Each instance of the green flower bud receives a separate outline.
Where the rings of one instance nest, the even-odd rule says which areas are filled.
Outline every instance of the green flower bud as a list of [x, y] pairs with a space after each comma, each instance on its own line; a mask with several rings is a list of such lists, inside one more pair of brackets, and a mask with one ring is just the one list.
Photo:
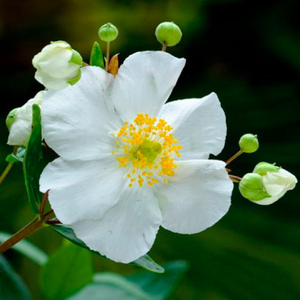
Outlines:
[[160, 24], [159, 24], [156, 29], [155, 31], [155, 35], [158, 41], [162, 44], [166, 44], [166, 46], [170, 47], [174, 46], [179, 43], [182, 37], [182, 33], [180, 29], [175, 23], [171, 22], [164, 22]]
[[98, 33], [100, 39], [105, 42], [109, 42], [113, 41], [117, 38], [118, 34], [118, 30], [114, 25], [110, 23], [105, 23], [107, 24], [102, 25], [99, 30]]
[[256, 173], [262, 176], [267, 174], [267, 172], [279, 172], [280, 168], [274, 164], [276, 163], [272, 164], [266, 162], [262, 162], [258, 164], [257, 164], [253, 171], [253, 173]]
[[6, 119], [6, 125], [9, 131], [10, 131], [11, 128], [17, 117], [17, 114], [18, 108], [14, 108], [16, 109], [11, 110], [8, 115]]
[[257, 201], [262, 200], [271, 196], [266, 192], [262, 177], [258, 174], [254, 173], [247, 173], [242, 179], [239, 184], [239, 189], [243, 197], [251, 201]]
[[250, 134], [246, 134], [242, 136], [239, 141], [239, 145], [241, 150], [246, 153], [252, 153], [258, 150], [259, 146], [259, 141], [258, 143], [257, 135]]

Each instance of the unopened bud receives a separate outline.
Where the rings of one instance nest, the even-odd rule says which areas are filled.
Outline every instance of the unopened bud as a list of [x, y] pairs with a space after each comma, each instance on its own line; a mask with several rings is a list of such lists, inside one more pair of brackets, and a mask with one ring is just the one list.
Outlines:
[[102, 25], [99, 30], [98, 33], [100, 39], [105, 42], [109, 42], [113, 41], [117, 38], [118, 34], [118, 30], [117, 27], [110, 23], [105, 23], [107, 24]]
[[243, 197], [251, 201], [257, 201], [265, 199], [269, 197], [271, 197], [266, 191], [264, 185], [262, 177], [258, 174], [254, 173], [247, 173], [242, 179], [239, 184], [239, 189]]
[[165, 44], [166, 46], [171, 47], [177, 45], [180, 41], [182, 37], [182, 33], [180, 29], [175, 23], [171, 22], [163, 22], [157, 26], [155, 33], [155, 35], [157, 39], [161, 44]]
[[252, 153], [257, 151], [259, 147], [259, 143], [257, 137], [257, 135], [250, 134], [246, 134], [242, 136], [239, 141], [239, 145], [242, 152], [248, 153]]

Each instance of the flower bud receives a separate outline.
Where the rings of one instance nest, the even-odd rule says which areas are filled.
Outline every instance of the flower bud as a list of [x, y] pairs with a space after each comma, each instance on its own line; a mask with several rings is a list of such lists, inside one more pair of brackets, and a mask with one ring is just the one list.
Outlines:
[[258, 204], [264, 205], [268, 205], [273, 203], [283, 197], [286, 192], [295, 188], [297, 182], [297, 178], [292, 174], [284, 169], [276, 166], [273, 164], [263, 162], [258, 164], [255, 168], [253, 172], [260, 175], [262, 178], [264, 186], [266, 191], [271, 197], [255, 202]]
[[26, 146], [30, 136], [31, 131], [32, 115], [32, 105], [35, 104], [41, 105], [46, 91], [42, 91], [37, 93], [35, 97], [31, 99], [25, 104], [21, 107], [15, 109], [10, 112], [7, 118], [6, 124], [10, 132], [7, 143], [10, 145], [22, 146]]
[[114, 25], [110, 23], [105, 23], [107, 24], [102, 25], [99, 30], [98, 33], [100, 39], [105, 42], [109, 42], [113, 41], [117, 38], [118, 34], [118, 29]]
[[239, 184], [239, 189], [243, 197], [249, 200], [254, 202], [265, 199], [269, 197], [271, 197], [266, 191], [263, 181], [262, 177], [258, 174], [254, 173], [247, 173], [242, 179]]
[[246, 134], [242, 136], [239, 141], [239, 145], [242, 152], [248, 153], [252, 153], [257, 151], [259, 147], [259, 143], [257, 137], [257, 135], [250, 134]]
[[80, 79], [81, 73], [80, 66], [81, 68], [83, 62], [82, 58], [78, 52], [72, 49], [68, 43], [61, 41], [53, 42], [49, 45], [43, 48], [41, 52], [34, 56], [32, 63], [37, 70], [35, 74], [35, 79], [42, 84], [49, 90], [59, 90], [76, 83]]
[[162, 44], [166, 44], [166, 46], [170, 47], [174, 46], [179, 43], [182, 37], [182, 33], [180, 29], [175, 23], [171, 22], [163, 22], [157, 26], [155, 33], [155, 35], [158, 41]]

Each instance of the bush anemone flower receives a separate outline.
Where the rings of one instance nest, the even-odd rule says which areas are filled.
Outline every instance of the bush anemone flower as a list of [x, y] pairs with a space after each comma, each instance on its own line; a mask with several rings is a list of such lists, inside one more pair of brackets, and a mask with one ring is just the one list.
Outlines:
[[152, 246], [160, 226], [177, 233], [191, 234], [200, 232], [211, 226], [226, 214], [229, 208], [233, 185], [225, 169], [225, 162], [208, 159], [210, 154], [218, 155], [224, 146], [226, 131], [225, 115], [221, 107], [217, 95], [213, 93], [201, 99], [178, 100], [165, 104], [185, 64], [185, 60], [176, 58], [165, 52], [137, 52], [127, 58], [115, 77], [98, 67], [83, 67], [81, 80], [75, 85], [59, 91], [49, 91], [45, 97], [42, 107], [42, 115], [44, 135], [47, 144], [61, 156], [48, 165], [43, 172], [40, 181], [40, 188], [43, 193], [49, 190], [49, 201], [60, 221], [71, 226], [78, 237], [91, 249], [97, 251], [111, 259], [119, 262], [128, 263], [147, 253]]

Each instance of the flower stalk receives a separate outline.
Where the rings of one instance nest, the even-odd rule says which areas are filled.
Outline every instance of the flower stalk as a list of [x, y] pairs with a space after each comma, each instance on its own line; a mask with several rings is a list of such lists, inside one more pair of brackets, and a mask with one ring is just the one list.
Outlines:
[[238, 152], [231, 157], [226, 161], [226, 165], [228, 165], [230, 163], [242, 154], [243, 152], [244, 151], [240, 150]]
[[6, 241], [1, 244], [0, 245], [0, 254], [1, 254], [8, 250], [16, 244], [22, 240], [26, 238], [40, 229], [43, 228], [45, 223], [50, 219], [54, 217], [54, 214], [53, 209], [42, 216], [37, 216], [29, 223], [10, 238]]
[[110, 53], [110, 42], [107, 42], [106, 55], [106, 70], [108, 73], [109, 67]]

